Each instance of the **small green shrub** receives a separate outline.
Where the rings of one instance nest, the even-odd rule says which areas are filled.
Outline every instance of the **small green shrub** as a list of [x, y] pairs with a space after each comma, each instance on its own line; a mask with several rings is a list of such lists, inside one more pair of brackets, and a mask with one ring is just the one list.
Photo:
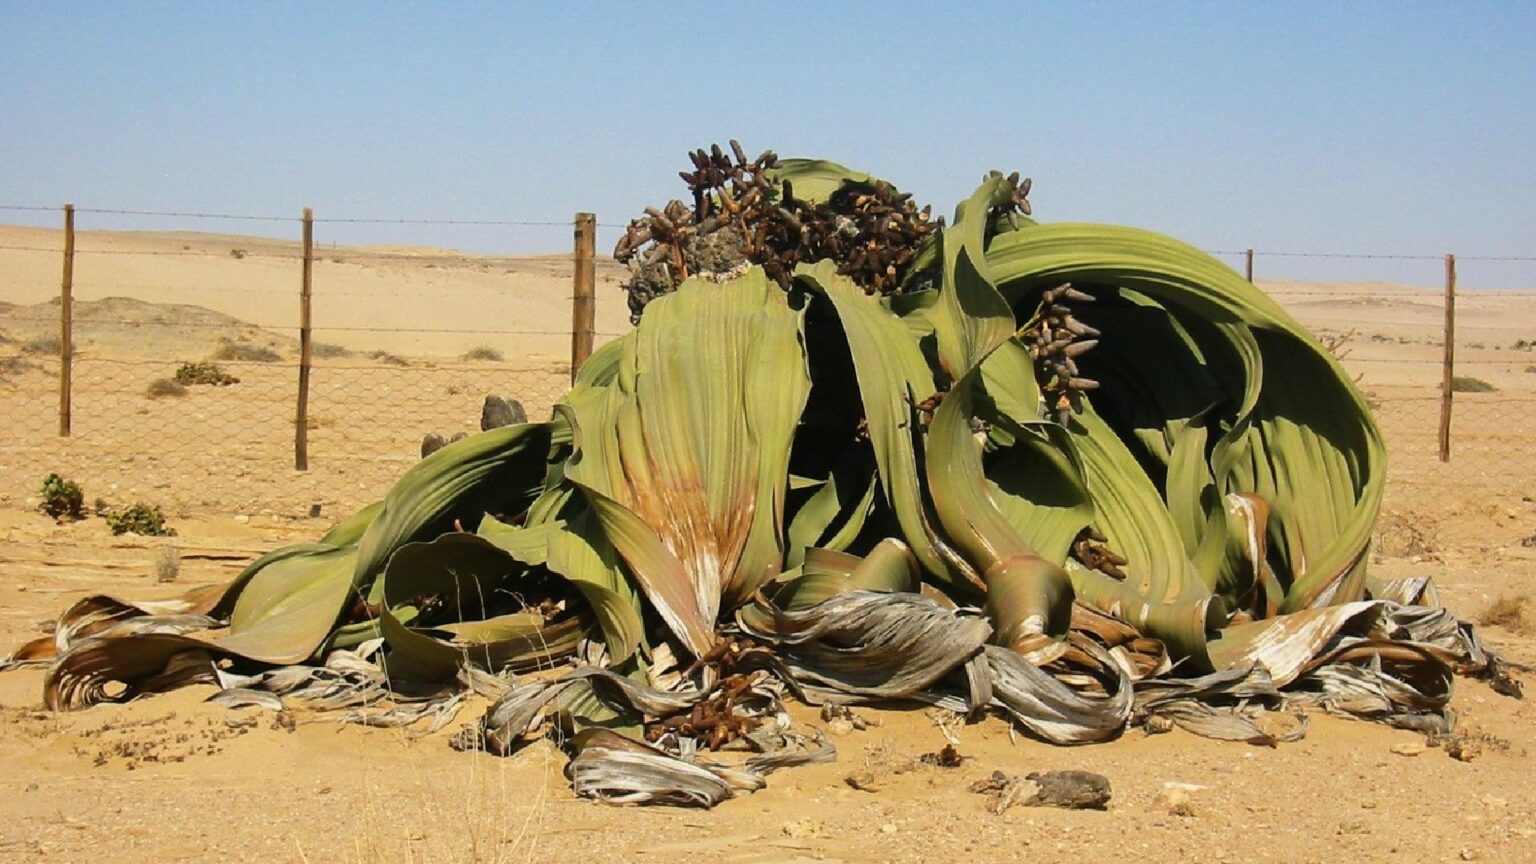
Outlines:
[[239, 378], [225, 372], [217, 364], [205, 362], [183, 363], [177, 370], [173, 382], [184, 386], [199, 385], [227, 386], [239, 383]]
[[329, 343], [322, 343], [318, 342], [311, 345], [311, 352], [313, 357], [322, 358], [330, 358], [352, 356], [353, 352], [349, 349], [342, 346]]
[[107, 513], [105, 519], [113, 535], [120, 535], [130, 533], [146, 536], [176, 536], [175, 529], [166, 526], [163, 514], [158, 506], [138, 502], [123, 508], [114, 508]]
[[503, 354], [498, 350], [491, 347], [482, 345], [472, 348], [463, 355], [461, 359], [468, 361], [481, 361], [500, 362], [504, 360]]
[[397, 355], [381, 350], [378, 350], [367, 353], [367, 357], [388, 365], [403, 366], [409, 365], [407, 360]]
[[43, 499], [40, 508], [44, 513], [54, 518], [75, 520], [83, 518], [83, 491], [78, 483], [66, 479], [55, 473], [50, 473], [43, 480], [40, 490]]
[[281, 354], [266, 346], [225, 340], [220, 343], [213, 356], [214, 360], [246, 362], [276, 362], [282, 359]]
[[1482, 393], [1497, 392], [1497, 387], [1479, 378], [1464, 376], [1455, 376], [1452, 380], [1452, 392]]
[[150, 382], [146, 389], [145, 394], [147, 398], [154, 399], [184, 396], [187, 392], [186, 387], [175, 379], [169, 378], [159, 378]]

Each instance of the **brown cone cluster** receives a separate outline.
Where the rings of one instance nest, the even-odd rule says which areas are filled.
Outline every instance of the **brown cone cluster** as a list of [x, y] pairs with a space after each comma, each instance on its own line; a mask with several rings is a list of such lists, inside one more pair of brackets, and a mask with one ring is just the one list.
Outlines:
[[825, 202], [812, 202], [796, 197], [792, 181], [777, 179], [778, 156], [770, 150], [751, 160], [737, 141], [731, 141], [729, 154], [718, 146], [689, 153], [694, 170], [679, 173], [691, 192], [692, 206], [675, 199], [662, 208], [648, 208], [644, 217], [632, 221], [614, 251], [615, 259], [630, 266], [631, 276], [626, 283], [632, 320], [637, 322], [646, 304], [694, 276], [726, 278], [746, 263], [761, 266], [770, 278], [787, 287], [797, 264], [832, 259], [840, 272], [873, 295], [903, 292], [923, 243], [939, 226], [931, 220], [929, 207], [919, 210], [910, 197], [883, 181], [848, 183]]

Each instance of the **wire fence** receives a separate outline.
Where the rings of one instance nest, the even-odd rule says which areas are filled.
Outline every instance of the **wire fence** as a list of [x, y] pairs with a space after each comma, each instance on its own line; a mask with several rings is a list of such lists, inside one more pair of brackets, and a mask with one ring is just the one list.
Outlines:
[[[302, 220], [233, 214], [75, 208], [75, 216], [154, 217], [153, 233], [80, 230], [65, 242], [57, 229], [5, 228], [0, 236], [0, 398], [7, 407], [0, 428], [0, 504], [27, 506], [47, 473], [56, 471], [82, 483], [88, 498], [115, 504], [146, 500], [178, 513], [308, 514], [318, 504], [327, 516], [376, 500], [419, 457], [424, 436], [475, 432], [488, 394], [518, 401], [530, 419], [545, 418], [569, 385], [573, 350], [573, 292], [580, 288], [575, 254], [490, 256], [414, 246], [332, 247], [323, 242], [326, 220], [314, 219], [319, 241], [311, 245], [308, 314], [301, 296], [306, 252], [301, 240], [194, 233], [202, 220], [288, 221], [296, 238]], [[597, 343], [620, 332], [627, 321], [611, 262], [600, 266], [608, 313], [594, 329]], [[508, 245], [520, 245], [517, 230], [537, 220], [390, 220], [378, 224], [489, 224], [508, 229]], [[66, 243], [73, 246], [67, 316], [61, 295], [61, 261]], [[61, 332], [66, 316], [73, 346], [65, 362]], [[295, 470], [301, 436], [307, 470]]]
[[[0, 432], [0, 506], [27, 506], [44, 475], [55, 470], [83, 483], [88, 499], [153, 502], [179, 512], [304, 515], [318, 504], [328, 516], [377, 499], [419, 455], [423, 435], [474, 431], [487, 394], [518, 400], [532, 420], [546, 417], [569, 384], [578, 280], [576, 254], [473, 255], [403, 243], [362, 247], [327, 244], [326, 225], [354, 224], [398, 227], [406, 240], [422, 226], [483, 226], [506, 232], [509, 247], [520, 245], [519, 232], [572, 224], [538, 219], [313, 218], [307, 390], [301, 387], [305, 317], [300, 299], [305, 249], [296, 217], [75, 207], [78, 218], [147, 219], [154, 232], [80, 231], [74, 238], [69, 317], [73, 344], [67, 376], [61, 342], [61, 232], [46, 228], [0, 227], [0, 398], [7, 406]], [[1536, 290], [1478, 290], [1486, 268], [1536, 260], [1530, 256], [1468, 256], [1456, 297], [1449, 461], [1441, 461], [1446, 299], [1440, 290], [1348, 280], [1266, 281], [1259, 265], [1258, 283], [1331, 346], [1372, 402], [1389, 448], [1389, 506], [1454, 495], [1525, 497], [1536, 487], [1536, 461], [1525, 456], [1536, 411], [1536, 334], [1528, 331]], [[1256, 260], [1390, 263], [1422, 284], [1435, 282], [1443, 256], [1217, 250], [1212, 253], [1252, 275]], [[628, 329], [619, 266], [607, 258], [596, 261], [592, 332], [598, 344]], [[276, 226], [288, 239], [191, 232], [223, 220]], [[294, 468], [301, 412], [308, 470]], [[57, 208], [0, 206], [0, 210], [57, 212]], [[69, 380], [67, 412], [61, 411], [61, 379]], [[67, 414], [70, 435], [60, 436], [61, 413]]]
[[[1477, 512], [1528, 499], [1536, 488], [1536, 461], [1528, 457], [1536, 408], [1536, 291], [1514, 289], [1478, 290], [1477, 283], [1500, 281], [1487, 266], [1532, 260], [1518, 256], [1457, 257], [1452, 314], [1447, 316], [1447, 291], [1370, 282], [1341, 284], [1258, 280], [1258, 284], [1323, 340], [1353, 376], [1372, 407], [1387, 445], [1389, 461], [1387, 501], [1389, 509], [1420, 511], [1430, 509]], [[1445, 256], [1416, 256], [1421, 285], [1443, 274]], [[1453, 352], [1447, 367], [1446, 337], [1449, 332]], [[1450, 401], [1445, 400], [1445, 382], [1450, 381]]]

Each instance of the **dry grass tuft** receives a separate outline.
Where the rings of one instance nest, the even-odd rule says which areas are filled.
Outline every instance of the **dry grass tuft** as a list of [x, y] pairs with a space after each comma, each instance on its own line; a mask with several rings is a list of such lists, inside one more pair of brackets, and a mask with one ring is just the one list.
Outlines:
[[61, 339], [56, 336], [46, 336], [24, 341], [20, 346], [20, 351], [25, 354], [44, 355], [59, 355], [61, 347]]
[[1462, 393], [1482, 393], [1497, 392], [1497, 388], [1489, 382], [1479, 378], [1467, 376], [1455, 376], [1452, 380], [1452, 391]]
[[326, 358], [347, 357], [352, 356], [354, 352], [343, 346], [330, 343], [316, 342], [311, 345], [311, 352], [313, 357], [320, 358]]
[[386, 351], [380, 350], [369, 352], [366, 356], [387, 365], [399, 366], [403, 367], [409, 365], [408, 361], [404, 358]]
[[155, 399], [170, 397], [180, 397], [186, 395], [187, 387], [172, 378], [159, 378], [150, 382], [146, 389], [145, 394], [146, 398]]
[[41, 368], [39, 364], [20, 356], [0, 357], [0, 376], [14, 375]]
[[153, 566], [154, 574], [157, 583], [168, 583], [176, 581], [179, 575], [181, 560], [179, 548], [173, 545], [168, 545], [159, 548], [156, 552]]
[[214, 352], [213, 359], [225, 361], [256, 362], [277, 362], [282, 360], [282, 356], [270, 347], [243, 342], [222, 341]]
[[479, 361], [502, 362], [505, 356], [498, 350], [489, 346], [481, 345], [473, 348], [468, 351], [462, 356], [462, 360], [467, 361]]
[[1536, 605], [1530, 595], [1520, 594], [1508, 594], [1498, 598], [1484, 610], [1478, 619], [1478, 623], [1485, 626], [1495, 626], [1518, 633], [1529, 634], [1536, 631]]

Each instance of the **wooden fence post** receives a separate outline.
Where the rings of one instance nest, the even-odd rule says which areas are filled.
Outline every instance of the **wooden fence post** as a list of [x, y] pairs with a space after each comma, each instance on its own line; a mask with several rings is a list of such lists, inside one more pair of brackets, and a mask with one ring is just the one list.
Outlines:
[[1439, 460], [1448, 463], [1450, 456], [1450, 438], [1454, 380], [1454, 348], [1456, 264], [1454, 254], [1446, 254], [1444, 259], [1445, 265], [1445, 279], [1442, 395], [1439, 425]]
[[570, 373], [573, 384], [580, 367], [592, 353], [595, 339], [595, 242], [596, 226], [594, 214], [582, 212], [575, 215], [575, 237], [572, 320], [572, 348]]
[[71, 436], [72, 418], [72, 358], [73, 352], [72, 329], [72, 297], [74, 256], [75, 252], [74, 209], [73, 204], [65, 204], [64, 209], [64, 247], [61, 289], [59, 407], [59, 437]]
[[313, 259], [313, 210], [307, 207], [303, 209], [302, 224], [302, 273], [300, 305], [300, 361], [295, 426], [294, 460], [296, 470], [308, 471], [308, 460], [307, 421], [311, 366], [311, 302]]
[[1254, 278], [1254, 251], [1252, 247], [1248, 247], [1245, 253], [1245, 277], [1252, 285]]

